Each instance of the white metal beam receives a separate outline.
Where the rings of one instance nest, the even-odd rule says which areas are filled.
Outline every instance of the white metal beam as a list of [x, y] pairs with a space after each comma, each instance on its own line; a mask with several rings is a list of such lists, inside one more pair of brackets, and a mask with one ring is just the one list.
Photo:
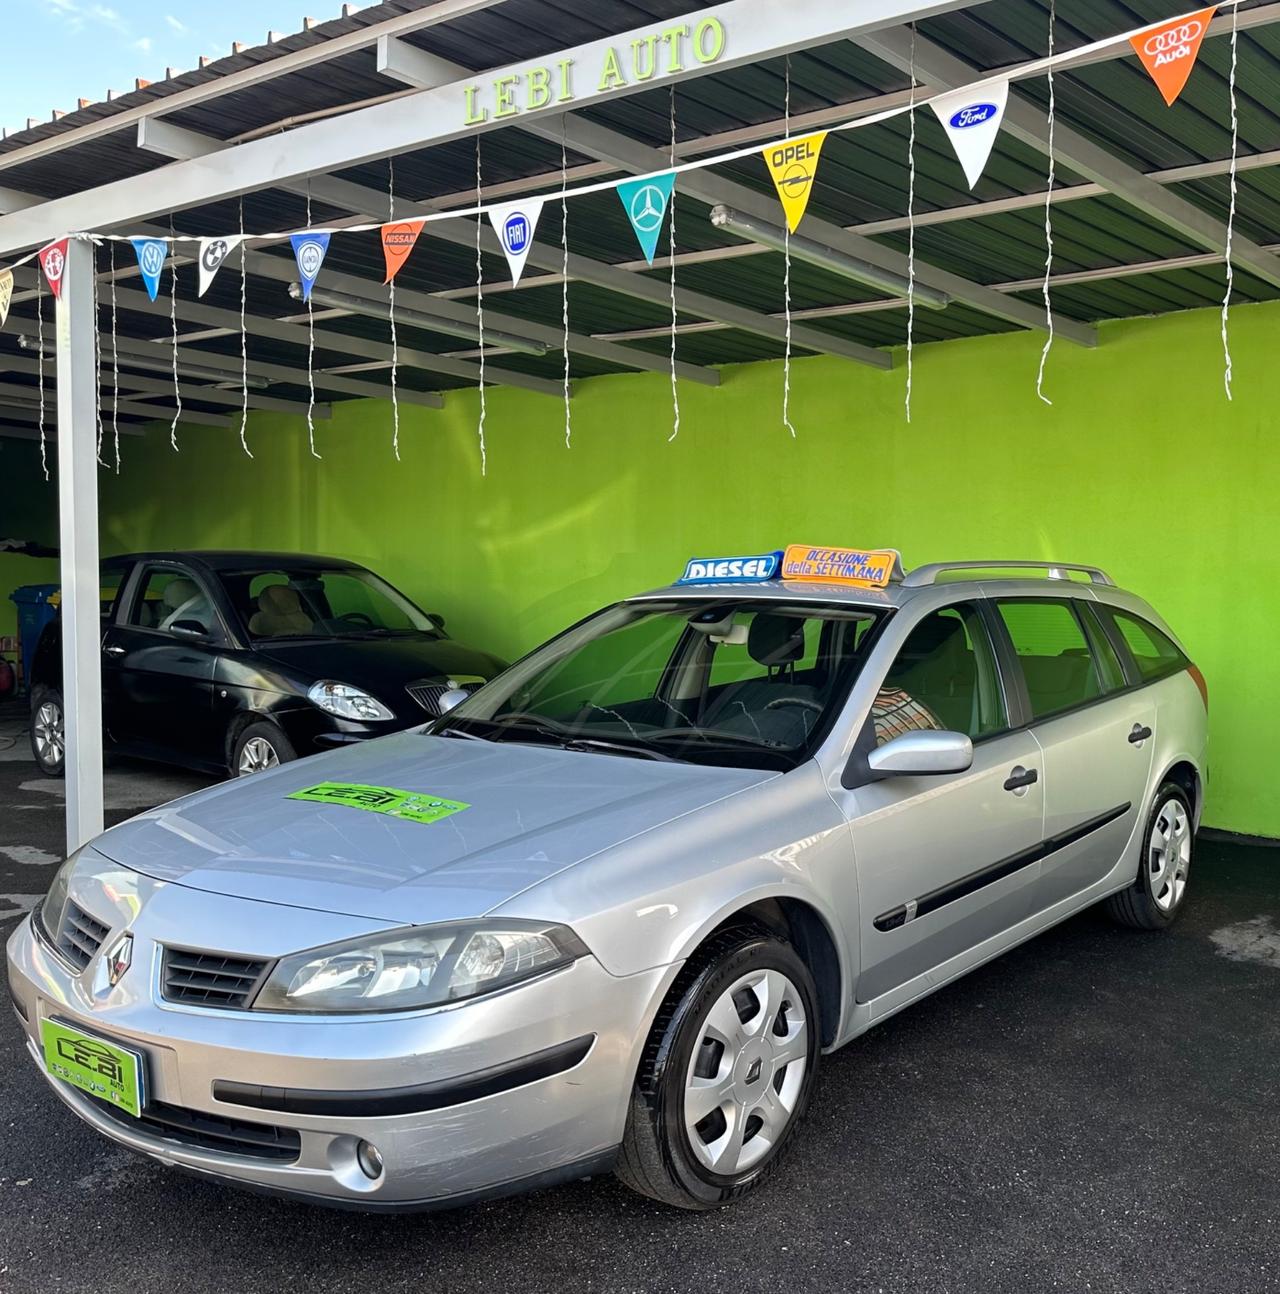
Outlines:
[[[119, 412], [128, 416], [157, 419], [170, 419], [176, 405], [167, 408], [154, 406], [123, 398], [116, 405]], [[181, 422], [223, 428], [232, 424], [227, 416], [185, 408], [182, 411]], [[0, 406], [7, 400], [21, 400], [37, 396], [37, 392], [31, 388], [12, 384], [0, 383]], [[104, 402], [95, 383], [91, 418], [94, 428], [94, 446], [96, 455], [96, 432], [99, 408], [105, 409], [111, 405], [109, 401]], [[58, 390], [50, 386], [46, 391], [46, 404], [51, 409], [60, 409], [67, 402], [59, 397]], [[98, 371], [95, 364], [95, 377]]]
[[90, 245], [73, 239], [68, 247], [67, 261], [56, 318], [58, 388], [63, 393], [57, 409], [61, 606], [62, 688], [66, 746], [65, 769], [67, 853], [73, 852], [104, 830], [100, 591], [96, 436], [98, 395], [92, 253]]
[[[525, 124], [649, 89], [679, 76], [682, 81], [972, 5], [976, 0], [863, 0], [853, 7], [844, 0], [794, 0], [782, 7], [774, 0], [731, 0], [691, 14], [699, 26], [719, 22], [725, 34], [722, 53], [713, 60], [695, 56], [690, 22], [668, 27], [685, 34], [674, 43], [680, 57], [656, 54], [651, 76], [621, 84], [604, 77], [596, 84], [579, 85], [575, 96], [554, 95], [534, 112], [473, 121], [475, 77], [368, 107], [166, 168], [163, 184], [150, 174], [136, 175], [0, 217], [0, 255], [37, 245], [62, 232], [109, 228], [384, 157], [519, 122]], [[557, 62], [597, 70], [634, 40], [643, 45], [661, 24], [652, 24], [559, 52]], [[530, 67], [528, 61], [484, 74], [486, 85], [520, 85]]]
[[[585, 282], [666, 308], [670, 303], [671, 285], [573, 252], [569, 257], [569, 278]], [[676, 309], [777, 341], [785, 340], [786, 322], [702, 293], [676, 287]], [[365, 186], [333, 177], [317, 177], [304, 182], [290, 181], [280, 187], [353, 212], [361, 219], [385, 219], [388, 195]], [[139, 125], [139, 146], [176, 158], [200, 156], [228, 147], [220, 141], [164, 122], [147, 121]], [[889, 353], [803, 327], [793, 330], [792, 342], [802, 348], [834, 354], [881, 369], [893, 366]], [[475, 228], [471, 221], [433, 223], [425, 227], [424, 232], [459, 246], [474, 248]], [[563, 268], [563, 249], [533, 242], [526, 259], [532, 265], [558, 274]], [[398, 200], [395, 213], [400, 218], [431, 214], [441, 209], [436, 203]], [[487, 248], [493, 255], [502, 255], [496, 237], [487, 225], [481, 231]]]
[[[1061, 121], [1055, 123], [1053, 152], [1057, 161], [1197, 244], [1212, 249], [1226, 249], [1226, 224], [1180, 196], [1163, 189], [1159, 184]], [[982, 75], [976, 68], [920, 34], [898, 29], [860, 35], [856, 42], [896, 69], [908, 71], [914, 66], [918, 75], [944, 87], [963, 86]], [[1011, 89], [1001, 129], [1037, 150], [1047, 154], [1049, 145], [1047, 120], [1041, 108]], [[1280, 287], [1280, 259], [1236, 231], [1231, 245], [1234, 263], [1272, 284]]]

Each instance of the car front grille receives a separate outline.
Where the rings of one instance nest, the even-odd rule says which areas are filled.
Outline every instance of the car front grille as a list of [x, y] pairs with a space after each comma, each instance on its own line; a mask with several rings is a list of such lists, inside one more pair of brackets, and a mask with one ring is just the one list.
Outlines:
[[162, 995], [167, 1001], [189, 1005], [229, 1009], [247, 1009], [270, 964], [268, 961], [174, 948], [164, 948], [162, 974]]
[[82, 971], [98, 951], [109, 932], [109, 927], [95, 918], [72, 900], [67, 899], [55, 942], [58, 949], [66, 959]]
[[148, 1103], [140, 1117], [132, 1116], [112, 1103], [95, 1097], [90, 1097], [94, 1107], [127, 1129], [138, 1130], [164, 1140], [186, 1146], [266, 1160], [292, 1162], [299, 1157], [301, 1145], [300, 1133], [293, 1129], [248, 1122], [157, 1102]]
[[[423, 681], [407, 685], [406, 690], [416, 703], [429, 713], [438, 716], [440, 712], [439, 704], [441, 697], [456, 685], [448, 681], [441, 683]], [[456, 686], [469, 693], [473, 693], [482, 685], [481, 681], [457, 682]]]

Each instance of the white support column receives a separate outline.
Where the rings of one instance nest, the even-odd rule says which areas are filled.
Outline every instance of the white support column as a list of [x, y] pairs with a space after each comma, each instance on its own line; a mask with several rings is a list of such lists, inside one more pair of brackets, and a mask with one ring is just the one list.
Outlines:
[[76, 849], [104, 830], [100, 596], [96, 423], [99, 394], [94, 332], [97, 325], [93, 303], [94, 269], [91, 245], [74, 239], [69, 243], [60, 301], [57, 307], [57, 458], [61, 553], [63, 689], [66, 744], [65, 786], [68, 853]]

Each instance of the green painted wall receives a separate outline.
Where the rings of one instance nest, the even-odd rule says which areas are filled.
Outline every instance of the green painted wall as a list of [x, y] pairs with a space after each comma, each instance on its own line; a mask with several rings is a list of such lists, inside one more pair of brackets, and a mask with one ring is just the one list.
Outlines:
[[[46, 484], [41, 470], [38, 444], [30, 441], [0, 438], [0, 539], [18, 538], [53, 545], [57, 543], [56, 479]], [[23, 585], [52, 583], [58, 580], [58, 562], [52, 559], [41, 559], [0, 552], [0, 639], [16, 634], [16, 608], [8, 597], [12, 590]]]
[[299, 419], [265, 415], [250, 422], [254, 461], [244, 458], [232, 434], [182, 430], [176, 457], [163, 436], [126, 442], [123, 474], [103, 477], [103, 550], [145, 546], [272, 546], [331, 552], [365, 561], [447, 618], [454, 633], [512, 656], [606, 601], [672, 579], [688, 555], [758, 551], [791, 541], [899, 546], [909, 565], [950, 557], [1025, 556], [1097, 563], [1155, 602], [1176, 628], [1210, 681], [1213, 751], [1208, 822], [1235, 830], [1280, 836], [1280, 803], [1270, 734], [1280, 729], [1280, 696], [1273, 664], [1280, 621], [1276, 504], [1280, 464], [1280, 368], [1274, 358], [1279, 306], [1239, 307], [1231, 313], [1236, 399], [1224, 399], [1217, 312], [1195, 312], [1107, 325], [1093, 352], [1058, 342], [1048, 364], [1049, 408], [1034, 393], [1040, 338], [1025, 333], [917, 348], [913, 422], [902, 418], [903, 378], [824, 358], [799, 361], [793, 371], [794, 441], [780, 423], [781, 364], [730, 367], [719, 390], [681, 384], [682, 427], [672, 444], [670, 389], [662, 376], [637, 375], [583, 382], [574, 403], [573, 446], [565, 449], [562, 405], [554, 400], [496, 388], [488, 393], [488, 476], [479, 476], [475, 393], [452, 395], [441, 413], [402, 407], [402, 462], [392, 458], [389, 408], [364, 402], [336, 407], [332, 421], [316, 423], [320, 461], [310, 458]]

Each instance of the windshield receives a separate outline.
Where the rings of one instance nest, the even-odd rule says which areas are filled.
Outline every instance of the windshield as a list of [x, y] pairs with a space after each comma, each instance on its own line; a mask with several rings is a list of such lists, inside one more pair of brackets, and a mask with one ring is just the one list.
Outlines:
[[223, 571], [219, 575], [230, 599], [253, 639], [394, 637], [422, 635], [443, 636], [435, 625], [422, 611], [378, 576], [364, 569], [344, 567], [327, 570], [309, 566], [292, 569], [278, 567]]
[[453, 710], [432, 731], [506, 742], [527, 742], [661, 759], [786, 771], [807, 759], [840, 709], [861, 664], [880, 612], [846, 605], [711, 597], [625, 603], [609, 608], [545, 645]]

